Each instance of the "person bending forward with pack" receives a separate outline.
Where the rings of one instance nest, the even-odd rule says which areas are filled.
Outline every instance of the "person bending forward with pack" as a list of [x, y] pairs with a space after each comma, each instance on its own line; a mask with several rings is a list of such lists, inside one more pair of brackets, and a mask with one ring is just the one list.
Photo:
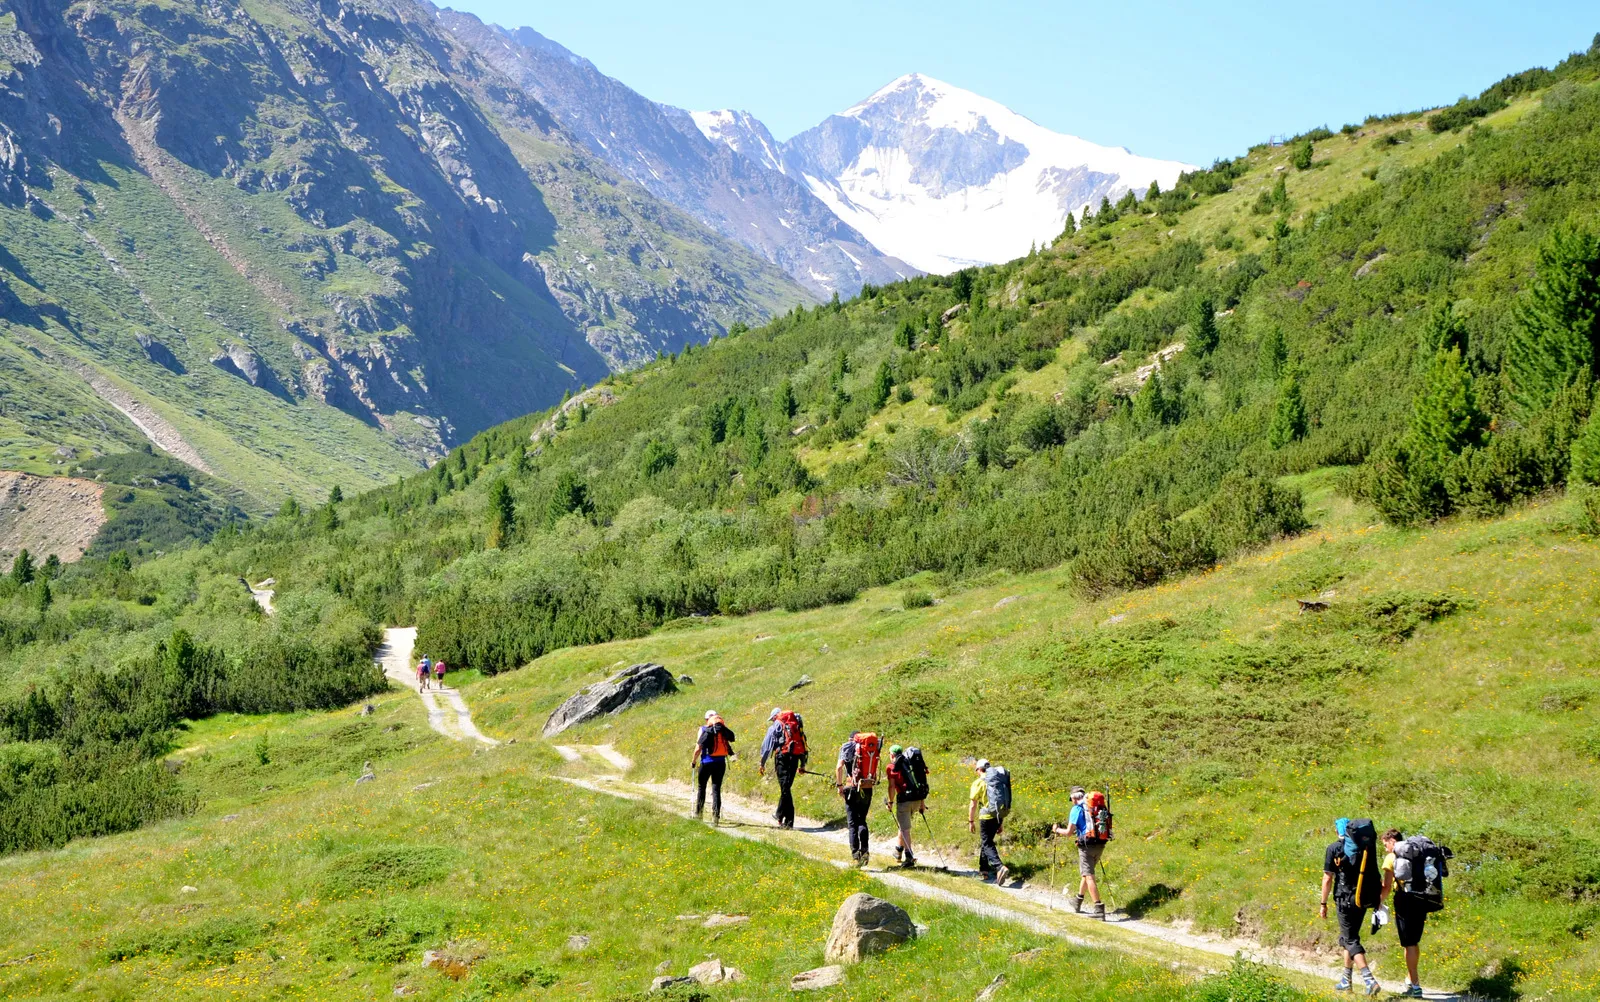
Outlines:
[[1375, 827], [1370, 820], [1341, 818], [1336, 821], [1337, 839], [1325, 849], [1319, 916], [1325, 920], [1328, 915], [1328, 901], [1331, 890], [1337, 914], [1340, 945], [1343, 951], [1344, 975], [1333, 987], [1337, 991], [1352, 990], [1354, 970], [1359, 969], [1369, 996], [1378, 994], [1381, 989], [1367, 962], [1360, 936], [1367, 910], [1378, 905], [1382, 899]]
[[697, 771], [697, 794], [694, 814], [696, 818], [702, 817], [705, 804], [707, 784], [712, 786], [712, 824], [720, 823], [721, 789], [726, 772], [727, 759], [731, 756], [735, 736], [715, 710], [705, 713], [705, 722], [698, 730], [691, 767]]
[[986, 880], [992, 872], [995, 885], [1004, 885], [1010, 874], [1009, 868], [1002, 863], [995, 840], [1003, 829], [1004, 820], [1011, 807], [1011, 789], [1008, 771], [1002, 767], [994, 766], [986, 759], [979, 759], [973, 764], [977, 775], [971, 785], [969, 793], [969, 831], [979, 833], [979, 870]]
[[1092, 904], [1091, 917], [1105, 921], [1106, 913], [1098, 888], [1095, 872], [1107, 843], [1111, 837], [1111, 816], [1106, 795], [1098, 791], [1086, 793], [1082, 787], [1074, 787], [1070, 794], [1073, 804], [1066, 827], [1053, 826], [1053, 833], [1073, 837], [1078, 849], [1080, 868], [1080, 881], [1076, 894], [1070, 899], [1075, 912], [1081, 912], [1086, 896]]
[[849, 842], [852, 859], [858, 867], [865, 867], [869, 860], [869, 840], [868, 819], [874, 789], [878, 779], [880, 744], [876, 734], [855, 732], [841, 747], [836, 765], [835, 780], [845, 804]]
[[894, 853], [904, 867], [914, 867], [916, 863], [912, 847], [912, 825], [916, 814], [924, 810], [924, 803], [930, 792], [925, 761], [919, 747], [903, 748], [899, 745], [892, 745], [890, 749], [891, 760], [887, 772], [888, 784], [887, 807], [895, 812], [899, 835]]
[[761, 749], [761, 759], [758, 773], [764, 777], [768, 758], [772, 759], [780, 791], [779, 801], [774, 816], [780, 828], [793, 829], [795, 814], [792, 787], [797, 775], [805, 766], [808, 754], [803, 722], [798, 713], [774, 708], [769, 716], [769, 727]]

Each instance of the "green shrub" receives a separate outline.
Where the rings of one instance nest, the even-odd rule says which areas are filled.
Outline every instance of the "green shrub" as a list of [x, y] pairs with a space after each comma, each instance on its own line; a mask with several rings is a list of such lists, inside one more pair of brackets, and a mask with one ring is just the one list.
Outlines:
[[444, 847], [427, 845], [402, 845], [353, 851], [336, 857], [326, 865], [321, 885], [330, 896], [348, 896], [362, 891], [385, 892], [414, 888], [443, 879], [449, 872], [452, 854]]
[[934, 598], [927, 590], [908, 588], [902, 592], [902, 605], [904, 609], [909, 610], [929, 607], [934, 604]]

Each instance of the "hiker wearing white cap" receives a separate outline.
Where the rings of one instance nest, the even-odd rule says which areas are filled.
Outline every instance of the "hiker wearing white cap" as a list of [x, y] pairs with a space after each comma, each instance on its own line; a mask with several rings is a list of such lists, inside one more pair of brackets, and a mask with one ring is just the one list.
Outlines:
[[1003, 828], [1004, 819], [1011, 806], [1011, 790], [1008, 770], [980, 758], [973, 764], [976, 775], [969, 790], [969, 831], [979, 833], [979, 870], [986, 879], [992, 872], [996, 885], [1004, 885], [1010, 874], [1009, 868], [1003, 864], [997, 849], [996, 838]]
[[798, 713], [775, 707], [769, 716], [769, 727], [762, 745], [759, 772], [764, 777], [767, 760], [771, 757], [780, 788], [779, 801], [774, 816], [780, 828], [793, 828], [795, 814], [792, 787], [798, 772], [804, 767], [807, 757], [807, 749], [803, 723]]
[[694, 749], [691, 767], [697, 771], [697, 791], [695, 817], [702, 817], [708, 780], [712, 787], [712, 819], [714, 825], [720, 821], [722, 783], [726, 772], [726, 761], [731, 756], [735, 736], [715, 710], [708, 710], [705, 715], [705, 724], [699, 728]]

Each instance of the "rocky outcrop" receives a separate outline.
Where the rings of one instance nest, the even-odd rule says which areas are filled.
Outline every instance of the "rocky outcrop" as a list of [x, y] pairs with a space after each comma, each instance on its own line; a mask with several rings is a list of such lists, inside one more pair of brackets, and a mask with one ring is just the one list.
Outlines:
[[916, 929], [908, 913], [898, 906], [864, 893], [856, 893], [847, 898], [836, 913], [825, 951], [826, 959], [842, 963], [857, 963], [865, 956], [884, 951], [916, 937]]
[[102, 500], [103, 486], [93, 481], [60, 477], [41, 477], [13, 471], [0, 471], [0, 564], [7, 570], [21, 549], [28, 549], [36, 561], [43, 561], [50, 553], [69, 563], [79, 559], [106, 520]]
[[631, 707], [678, 690], [672, 674], [662, 665], [641, 662], [624, 669], [602, 682], [586, 688], [569, 698], [549, 716], [543, 730], [544, 737], [552, 737], [574, 726], [607, 714], [616, 715]]

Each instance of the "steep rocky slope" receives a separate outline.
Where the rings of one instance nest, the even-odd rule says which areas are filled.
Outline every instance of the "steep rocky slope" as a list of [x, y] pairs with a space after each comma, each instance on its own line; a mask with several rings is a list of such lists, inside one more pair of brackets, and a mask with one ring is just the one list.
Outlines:
[[776, 268], [615, 175], [540, 105], [438, 28], [433, 8], [404, 0], [48, 4], [40, 0], [2, 0], [0, 11], [0, 323], [6, 334], [0, 379], [17, 430], [3, 459], [36, 468], [53, 447], [119, 449], [143, 437], [266, 498], [391, 477], [488, 424], [546, 405], [580, 385], [807, 297]]

